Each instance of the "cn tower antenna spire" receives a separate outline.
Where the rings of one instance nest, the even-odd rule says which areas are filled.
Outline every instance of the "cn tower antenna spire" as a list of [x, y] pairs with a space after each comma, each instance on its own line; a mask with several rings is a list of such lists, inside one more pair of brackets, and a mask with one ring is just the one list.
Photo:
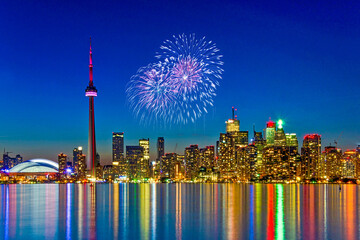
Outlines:
[[89, 86], [93, 86], [93, 71], [92, 56], [91, 38], [90, 36], [90, 43], [89, 58]]

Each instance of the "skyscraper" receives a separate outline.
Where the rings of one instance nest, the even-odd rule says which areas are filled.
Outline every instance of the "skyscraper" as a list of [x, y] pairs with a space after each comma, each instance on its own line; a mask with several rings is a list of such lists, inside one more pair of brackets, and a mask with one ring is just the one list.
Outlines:
[[199, 165], [201, 167], [209, 168], [214, 167], [214, 163], [215, 159], [214, 160], [215, 154], [215, 150], [214, 146], [206, 146], [205, 148], [201, 148], [199, 152], [200, 156]]
[[78, 155], [79, 153], [78, 148], [74, 148], [73, 151], [73, 164], [74, 166], [77, 165], [78, 159]]
[[235, 110], [233, 106], [232, 108], [232, 118], [225, 122], [226, 124], [226, 132], [229, 133], [239, 132], [240, 130], [240, 121], [237, 119], [236, 118], [234, 110]]
[[266, 142], [267, 145], [273, 145], [275, 140], [275, 133], [276, 127], [276, 123], [270, 120], [267, 123], [265, 132]]
[[283, 127], [283, 122], [280, 118], [276, 123], [271, 121], [267, 122], [266, 134], [267, 136], [266, 141], [266, 145], [262, 149], [262, 163], [264, 167], [262, 170], [263, 179], [279, 181], [295, 181], [295, 176], [298, 157], [298, 150], [297, 139], [296, 134], [285, 134]]
[[67, 155], [62, 153], [61, 153], [59, 154], [58, 155], [58, 159], [59, 169], [59, 173], [62, 178], [65, 177], [65, 171], [67, 164]]
[[356, 174], [355, 165], [356, 167], [357, 154], [356, 149], [352, 149], [354, 150], [348, 150], [344, 151], [342, 158], [342, 167], [341, 165], [342, 173], [342, 177], [347, 178], [355, 178]]
[[122, 160], [124, 152], [124, 133], [122, 132], [113, 132], [112, 135], [112, 160], [113, 162], [116, 161], [118, 162]]
[[160, 166], [160, 176], [163, 178], [175, 178], [175, 165], [177, 161], [177, 154], [175, 153], [166, 153], [165, 155], [161, 157]]
[[142, 176], [145, 177], [150, 177], [150, 162], [149, 145], [149, 139], [140, 139], [139, 142], [139, 147], [140, 145], [143, 149], [143, 153], [144, 153], [143, 159], [141, 165]]
[[164, 156], [165, 152], [164, 142], [164, 138], [162, 137], [158, 137], [157, 144], [157, 161], [160, 161], [161, 157]]
[[145, 177], [146, 171], [146, 170], [143, 165], [144, 161], [144, 151], [143, 147], [139, 146], [126, 146], [126, 155], [128, 166], [128, 176], [130, 179], [139, 178]]
[[139, 146], [140, 146], [144, 148], [144, 160], [148, 161], [148, 163], [150, 158], [149, 151], [149, 139], [140, 139], [139, 142]]
[[217, 152], [218, 150], [217, 161], [217, 165], [223, 177], [227, 178], [232, 177], [236, 175], [237, 165], [236, 156], [236, 149], [240, 147], [245, 147], [248, 143], [248, 132], [244, 131], [240, 132], [240, 121], [236, 119], [236, 115], [234, 113], [235, 108], [232, 108], [232, 118], [225, 122], [226, 124], [226, 133], [220, 133], [220, 137], [218, 143]]
[[356, 149], [356, 154], [357, 152], [356, 157], [357, 155], [356, 162], [355, 166], [356, 168], [356, 177], [359, 178], [360, 178], [360, 145], [358, 145]]
[[5, 148], [4, 151], [2, 162], [2, 168], [5, 169], [9, 169], [23, 162], [23, 159], [20, 154], [17, 154], [15, 158], [11, 157], [10, 157], [9, 153], [11, 152], [5, 152]]
[[185, 148], [185, 166], [186, 178], [192, 179], [196, 177], [199, 170], [199, 150], [198, 145], [190, 145], [190, 146]]
[[247, 147], [248, 143], [248, 131], [239, 131], [238, 136], [238, 142], [236, 144], [237, 146], [242, 147]]
[[85, 91], [86, 93], [86, 97], [89, 97], [89, 130], [88, 151], [88, 162], [87, 166], [92, 178], [96, 178], [96, 170], [95, 172], [96, 164], [96, 148], [95, 129], [94, 108], [94, 99], [97, 95], [97, 90], [94, 85], [93, 82], [93, 69], [92, 58], [91, 37], [90, 39], [89, 64], [89, 84], [86, 89]]
[[294, 133], [286, 133], [285, 135], [286, 141], [286, 145], [289, 146], [294, 146], [298, 147], [298, 142], [297, 135]]
[[254, 128], [254, 136], [253, 143], [256, 145], [263, 145], [264, 143], [263, 135], [261, 131], [260, 132], [256, 132]]
[[280, 120], [278, 120], [277, 129], [275, 131], [274, 141], [274, 145], [278, 147], [285, 147], [286, 145], [286, 136], [283, 128], [282, 126], [283, 122], [280, 118]]
[[77, 147], [79, 148], [74, 148], [73, 151], [73, 166], [77, 165], [78, 160], [78, 156], [79, 154], [82, 155], [82, 146]]
[[124, 133], [122, 132], [113, 132], [112, 135], [112, 166], [113, 164], [112, 170], [115, 177], [120, 176], [126, 176], [127, 172], [127, 167], [126, 160], [124, 156]]
[[319, 171], [321, 158], [321, 136], [318, 134], [306, 134], [303, 141], [303, 146], [301, 150], [301, 175], [303, 179], [308, 180], [313, 179], [313, 178], [317, 179], [321, 176], [318, 175]]
[[334, 181], [333, 180], [341, 177], [341, 171], [342, 165], [341, 163], [342, 151], [334, 146], [327, 146], [324, 151], [322, 155], [323, 160], [325, 164], [325, 172], [324, 177], [330, 181]]
[[80, 154], [79, 152], [77, 159], [77, 163], [75, 167], [75, 169], [78, 180], [82, 180], [86, 178], [86, 168], [87, 170], [86, 161], [86, 156], [84, 154]]

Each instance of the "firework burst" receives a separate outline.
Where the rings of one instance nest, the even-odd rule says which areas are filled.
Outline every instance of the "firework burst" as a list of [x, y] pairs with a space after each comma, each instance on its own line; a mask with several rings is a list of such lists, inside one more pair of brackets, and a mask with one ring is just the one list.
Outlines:
[[181, 108], [179, 112], [184, 122], [186, 123], [188, 118], [193, 122], [203, 114], [207, 112], [207, 108], [213, 105], [213, 97], [216, 96], [216, 88], [219, 84], [223, 70], [222, 67], [223, 63], [221, 60], [222, 56], [214, 43], [210, 41], [206, 41], [205, 38], [197, 39], [194, 34], [188, 35], [183, 34], [179, 36], [173, 36], [173, 40], [166, 40], [160, 48], [162, 51], [156, 55], [156, 57], [170, 66], [171, 72], [170, 80], [172, 81], [172, 84], [176, 85], [179, 96]]
[[136, 116], [138, 116], [142, 122], [149, 122], [161, 120], [165, 122], [171, 119], [167, 113], [176, 103], [177, 99], [176, 95], [177, 91], [173, 86], [169, 80], [170, 72], [166, 64], [160, 63], [155, 64], [150, 64], [147, 66], [139, 69], [136, 75], [132, 76], [131, 80], [128, 85], [126, 92], [128, 101]]
[[138, 70], [137, 74], [133, 76], [127, 89], [127, 96], [131, 107], [136, 115], [140, 116], [140, 120], [149, 123], [149, 119], [160, 121], [164, 123], [182, 123], [193, 122], [207, 112], [208, 107], [213, 106], [213, 99], [216, 94], [216, 88], [219, 84], [223, 70], [222, 67], [223, 63], [221, 60], [222, 56], [214, 43], [205, 40], [205, 37], [198, 39], [192, 34], [188, 36], [183, 34], [178, 36], [173, 36], [173, 40], [166, 40], [160, 48], [162, 51], [155, 56], [161, 61], [156, 64], [151, 64]]

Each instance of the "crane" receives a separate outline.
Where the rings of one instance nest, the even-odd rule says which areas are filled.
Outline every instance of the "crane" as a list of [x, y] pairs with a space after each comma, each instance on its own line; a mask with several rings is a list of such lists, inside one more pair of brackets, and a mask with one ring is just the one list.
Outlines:
[[338, 141], [340, 140], [343, 133], [343, 130], [338, 137], [338, 138], [334, 140], [334, 142], [337, 149], [337, 147]]

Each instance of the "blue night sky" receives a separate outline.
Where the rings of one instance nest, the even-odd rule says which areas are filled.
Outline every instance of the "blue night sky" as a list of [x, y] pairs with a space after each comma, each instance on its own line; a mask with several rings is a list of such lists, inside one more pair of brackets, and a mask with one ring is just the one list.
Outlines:
[[[305, 133], [318, 133], [322, 135], [323, 147], [337, 139], [341, 148], [353, 148], [360, 143], [360, 103], [359, 99], [360, 73], [360, 1], [354, 1], [295, 1], [168, 1], [57, 1], [2, 1], [0, 11], [0, 78], [2, 90], [0, 97], [0, 149], [22, 154], [26, 159], [40, 157], [55, 160], [60, 152], [71, 154], [74, 147], [82, 145], [86, 148], [88, 133], [88, 100], [83, 93], [88, 83], [88, 61], [89, 35], [93, 40], [94, 83], [99, 92], [95, 102], [96, 134], [98, 150], [102, 158], [102, 163], [108, 163], [111, 158], [111, 135], [113, 131], [125, 131], [125, 145], [138, 145], [138, 138], [150, 138], [151, 150], [154, 157], [157, 136], [164, 136], [166, 143], [165, 152], [173, 152], [177, 143], [177, 152], [183, 153], [183, 148], [191, 144], [214, 145], [220, 133], [225, 131], [225, 122], [231, 115], [231, 106], [237, 107], [242, 130], [251, 130], [254, 123], [258, 131], [262, 130], [270, 116], [274, 120], [281, 118], [285, 121], [285, 132], [297, 132], [300, 144]], [[191, 124], [158, 129], [139, 125], [126, 104], [125, 88], [128, 81], [138, 68], [154, 61], [154, 56], [163, 41], [181, 33], [196, 35], [214, 41], [224, 57], [224, 72], [213, 107], [206, 116]]]

